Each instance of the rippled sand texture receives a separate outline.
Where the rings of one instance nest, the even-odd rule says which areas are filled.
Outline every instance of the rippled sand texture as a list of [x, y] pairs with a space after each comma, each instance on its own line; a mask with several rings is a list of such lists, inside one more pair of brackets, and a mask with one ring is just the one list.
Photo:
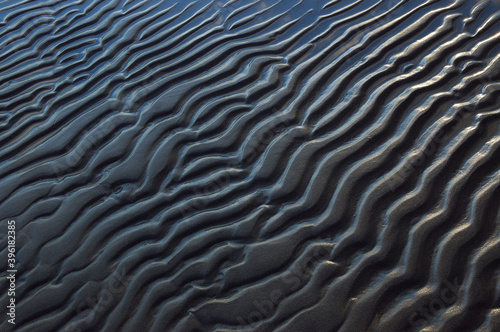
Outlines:
[[[2, 0], [0, 4], [0, 221], [17, 220], [16, 331], [346, 331], [500, 331], [500, 1], [403, 1], [223, 0], [219, 1], [87, 0], [34, 1]], [[6, 257], [6, 228], [2, 226], [1, 257]], [[0, 331], [12, 331], [3, 311]], [[2, 307], [8, 299], [5, 291], [1, 292]], [[7, 260], [2, 258], [0, 266], [5, 273]]]

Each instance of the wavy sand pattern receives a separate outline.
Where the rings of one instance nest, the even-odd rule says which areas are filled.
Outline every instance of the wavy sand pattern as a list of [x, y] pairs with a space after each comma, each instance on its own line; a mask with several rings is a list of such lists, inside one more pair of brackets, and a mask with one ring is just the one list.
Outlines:
[[[107, 0], [61, 0], [55, 1], [1, 0], [0, 11], [0, 221], [17, 220], [17, 331], [418, 331], [500, 331], [500, 1], [379, 0], [225, 0], [215, 1]], [[1, 257], [6, 257], [6, 235], [2, 227]], [[0, 331], [14, 330], [2, 316]], [[8, 294], [1, 292], [2, 306]], [[8, 269], [1, 259], [2, 273]]]

